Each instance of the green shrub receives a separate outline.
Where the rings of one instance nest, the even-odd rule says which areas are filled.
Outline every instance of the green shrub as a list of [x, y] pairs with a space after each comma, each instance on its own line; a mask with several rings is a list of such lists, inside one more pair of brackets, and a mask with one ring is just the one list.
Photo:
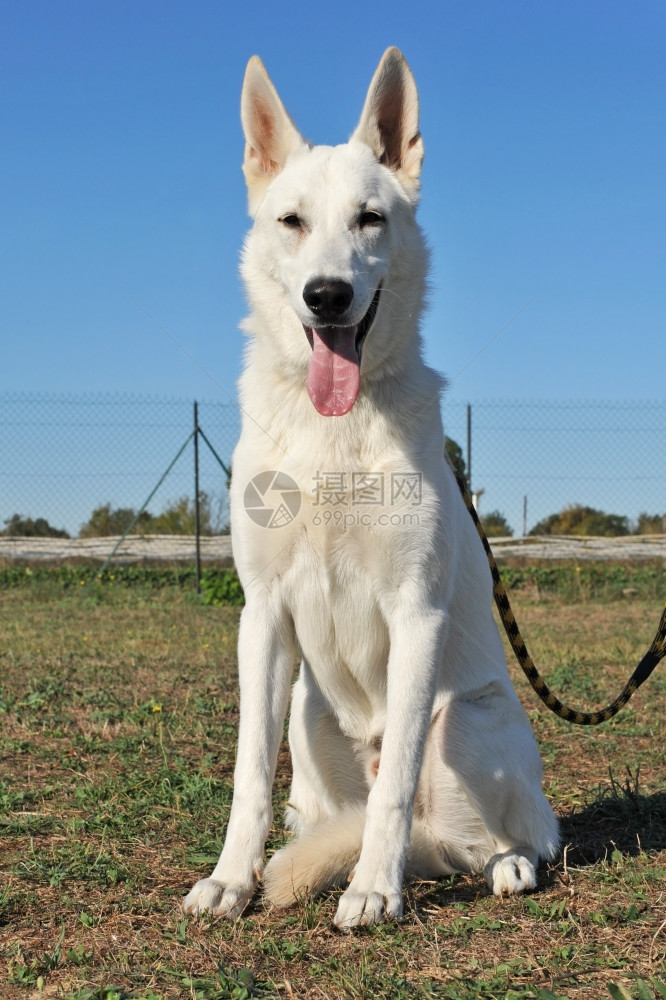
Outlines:
[[235, 570], [226, 569], [222, 570], [216, 569], [209, 569], [204, 572], [201, 581], [201, 591], [205, 605], [242, 605], [244, 601], [243, 591]]

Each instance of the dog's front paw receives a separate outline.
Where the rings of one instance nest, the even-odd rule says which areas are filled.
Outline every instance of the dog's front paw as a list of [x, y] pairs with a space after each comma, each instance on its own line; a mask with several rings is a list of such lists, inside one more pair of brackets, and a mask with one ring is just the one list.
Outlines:
[[490, 859], [484, 870], [487, 883], [496, 895], [503, 895], [519, 893], [534, 889], [537, 883], [534, 864], [522, 855], [515, 853], [498, 854]]
[[342, 895], [334, 920], [335, 926], [344, 931], [348, 931], [355, 927], [365, 927], [393, 920], [398, 920], [402, 917], [403, 909], [402, 897], [400, 893], [386, 895], [376, 892], [365, 893], [354, 891], [350, 888]]
[[207, 878], [198, 881], [183, 901], [183, 907], [186, 913], [196, 915], [204, 912], [208, 912], [215, 916], [222, 916], [234, 919], [240, 916], [250, 902], [254, 893], [254, 886], [234, 885], [228, 885], [211, 878]]

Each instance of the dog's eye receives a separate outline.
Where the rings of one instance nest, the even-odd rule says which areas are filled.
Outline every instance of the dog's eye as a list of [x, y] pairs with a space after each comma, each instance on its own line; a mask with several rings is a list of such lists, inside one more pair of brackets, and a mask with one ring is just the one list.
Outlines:
[[296, 214], [290, 213], [280, 218], [279, 220], [281, 224], [290, 229], [300, 229], [302, 226], [302, 221]]
[[384, 221], [384, 217], [380, 212], [371, 210], [366, 210], [361, 213], [358, 220], [358, 224], [360, 228], [364, 228], [368, 227], [381, 225]]

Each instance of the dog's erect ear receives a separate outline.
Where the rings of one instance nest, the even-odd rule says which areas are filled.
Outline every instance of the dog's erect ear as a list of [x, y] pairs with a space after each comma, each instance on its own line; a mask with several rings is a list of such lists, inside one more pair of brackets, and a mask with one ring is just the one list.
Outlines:
[[305, 143], [282, 103], [259, 57], [253, 56], [248, 63], [243, 84], [241, 103], [241, 118], [246, 141], [243, 169], [248, 187], [250, 214], [254, 213], [269, 183], [283, 168], [289, 153]]
[[419, 188], [419, 179], [424, 153], [424, 148], [419, 130], [418, 111], [418, 94], [413, 76], [401, 52], [395, 47], [386, 50], [371, 82], [359, 124], [352, 136], [352, 140], [362, 142], [370, 147], [379, 161], [394, 171], [411, 199], [415, 202]]

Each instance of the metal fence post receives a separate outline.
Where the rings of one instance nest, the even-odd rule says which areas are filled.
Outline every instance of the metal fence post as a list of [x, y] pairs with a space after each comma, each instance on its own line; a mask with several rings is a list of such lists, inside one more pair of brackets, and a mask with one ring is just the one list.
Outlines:
[[467, 404], [467, 482], [468, 488], [472, 493], [471, 457], [472, 439], [472, 417], [471, 404]]
[[194, 427], [193, 431], [194, 443], [194, 484], [195, 494], [194, 499], [195, 521], [196, 571], [196, 592], [200, 595], [201, 563], [200, 540], [200, 501], [199, 478], [199, 434], [198, 411], [198, 404], [195, 400], [194, 405]]
[[523, 511], [522, 534], [522, 538], [526, 537], [527, 533], [527, 520], [528, 500], [528, 496], [524, 494], [523, 501]]

